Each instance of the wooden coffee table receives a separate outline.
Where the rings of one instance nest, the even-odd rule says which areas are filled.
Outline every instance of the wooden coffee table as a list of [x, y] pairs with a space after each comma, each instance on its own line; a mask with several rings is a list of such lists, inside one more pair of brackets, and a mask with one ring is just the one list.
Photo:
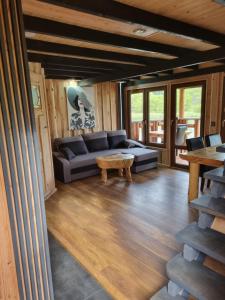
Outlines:
[[132, 178], [130, 169], [133, 163], [134, 159], [134, 155], [130, 154], [124, 154], [120, 153], [122, 154], [115, 154], [113, 155], [96, 157], [96, 161], [98, 166], [101, 170], [102, 179], [105, 184], [107, 181], [107, 169], [118, 169], [119, 176], [123, 177], [123, 169], [125, 169], [125, 171], [126, 177], [129, 182], [132, 182]]

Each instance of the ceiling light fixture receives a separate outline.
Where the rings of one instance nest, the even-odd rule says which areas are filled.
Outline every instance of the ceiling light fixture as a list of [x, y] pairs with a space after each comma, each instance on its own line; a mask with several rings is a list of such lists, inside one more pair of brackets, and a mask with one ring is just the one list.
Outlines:
[[144, 28], [137, 28], [133, 30], [133, 33], [137, 35], [141, 35], [145, 34], [147, 30]]

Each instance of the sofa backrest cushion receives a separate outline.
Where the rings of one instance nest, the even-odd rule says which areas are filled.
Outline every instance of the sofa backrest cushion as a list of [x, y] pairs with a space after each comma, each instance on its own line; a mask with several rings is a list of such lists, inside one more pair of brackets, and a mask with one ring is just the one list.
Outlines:
[[76, 155], [88, 154], [88, 150], [86, 145], [84, 141], [82, 136], [77, 136], [75, 137], [71, 137], [61, 138], [55, 139], [54, 146], [55, 149], [53, 150], [60, 152], [63, 148], [67, 147]]
[[83, 135], [83, 138], [89, 151], [92, 152], [100, 151], [109, 149], [109, 146], [107, 137], [107, 133], [105, 132], [95, 132], [97, 133], [92, 133]]
[[70, 148], [66, 147], [60, 147], [60, 150], [63, 155], [66, 159], [70, 161], [71, 160], [75, 158], [76, 156], [74, 153]]
[[113, 149], [123, 147], [123, 145], [127, 138], [127, 135], [125, 130], [117, 130], [115, 131], [108, 131], [107, 133], [109, 145], [110, 149]]

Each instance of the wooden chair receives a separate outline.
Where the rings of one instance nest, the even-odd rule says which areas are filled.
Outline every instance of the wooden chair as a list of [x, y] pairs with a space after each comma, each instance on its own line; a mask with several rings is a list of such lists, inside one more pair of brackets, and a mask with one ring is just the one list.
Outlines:
[[205, 143], [207, 147], [213, 146], [220, 145], [222, 144], [222, 140], [220, 134], [209, 134], [211, 135], [206, 135], [205, 138]]
[[[205, 147], [203, 138], [201, 137], [198, 137], [194, 138], [186, 139], [187, 150], [189, 151], [193, 151], [199, 149], [201, 149]], [[205, 178], [203, 176], [204, 173], [212, 169], [211, 167], [203, 165], [200, 165], [200, 171], [199, 175], [201, 178], [201, 183], [200, 188], [201, 192], [203, 192], [205, 184]], [[208, 180], [207, 183], [207, 188], [209, 188], [210, 184], [210, 180]]]
[[[186, 132], [188, 127], [186, 126], [188, 125], [178, 124], [177, 127], [176, 135], [175, 140], [175, 145], [178, 146], [184, 146], [185, 144]], [[178, 154], [178, 149], [176, 149], [176, 157]], [[181, 151], [182, 153], [182, 148]]]

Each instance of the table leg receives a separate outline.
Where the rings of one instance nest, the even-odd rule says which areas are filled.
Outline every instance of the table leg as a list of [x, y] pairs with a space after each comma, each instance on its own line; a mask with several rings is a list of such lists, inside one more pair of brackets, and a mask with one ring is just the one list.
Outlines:
[[125, 171], [126, 169], [126, 177], [128, 182], [132, 182], [132, 177], [130, 168], [126, 168]]
[[102, 178], [102, 180], [105, 184], [107, 181], [107, 170], [106, 169], [102, 169], [101, 172]]
[[123, 169], [118, 169], [118, 173], [120, 177], [123, 177]]
[[197, 163], [192, 163], [191, 161], [190, 166], [189, 181], [189, 185], [188, 198], [189, 202], [197, 198], [198, 198], [199, 184], [199, 173], [200, 165]]

